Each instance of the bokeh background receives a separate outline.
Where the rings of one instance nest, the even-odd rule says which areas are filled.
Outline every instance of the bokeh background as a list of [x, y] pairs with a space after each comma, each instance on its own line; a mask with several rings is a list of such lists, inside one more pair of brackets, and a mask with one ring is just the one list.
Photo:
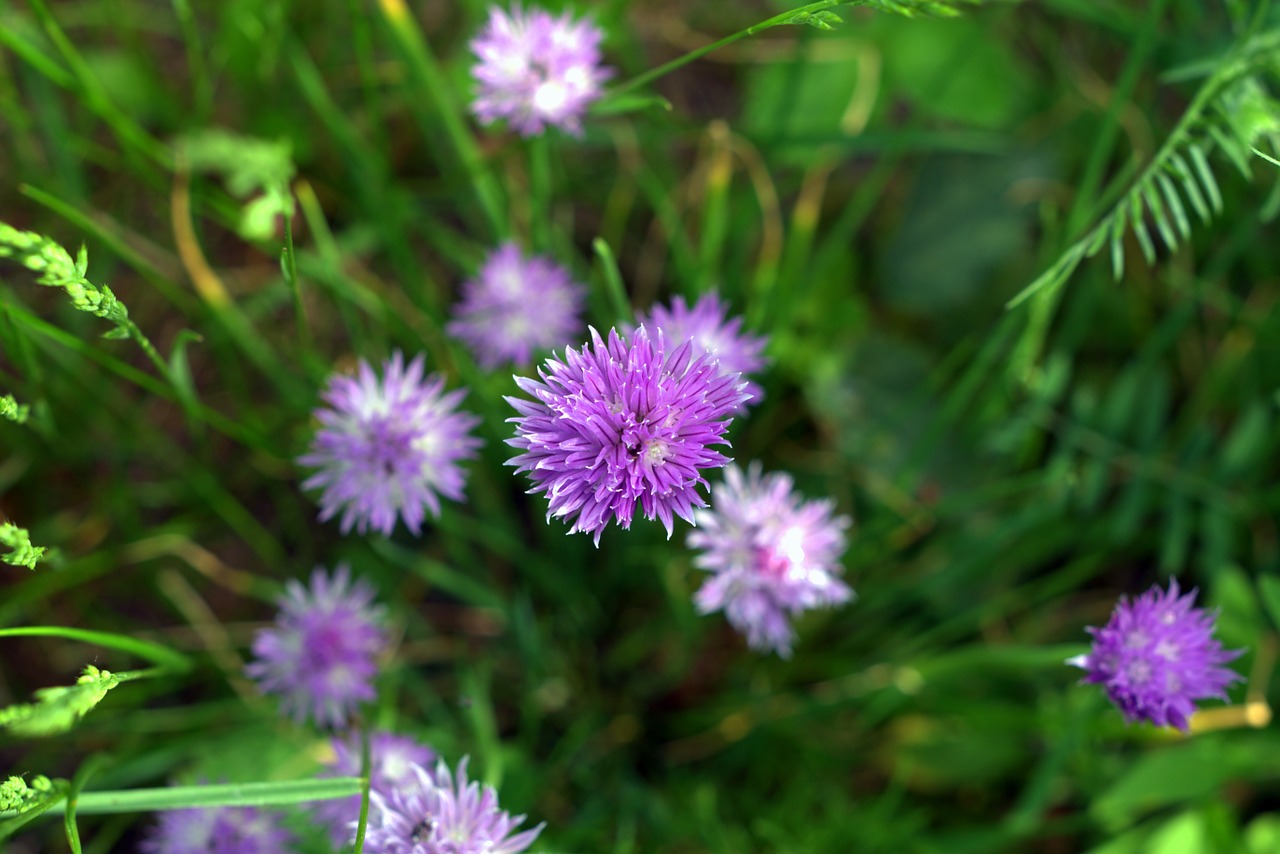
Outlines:
[[[529, 143], [467, 117], [469, 40], [485, 20], [482, 1], [0, 0], [0, 220], [88, 249], [90, 280], [109, 284], [170, 367], [170, 376], [16, 265], [0, 262], [0, 389], [33, 406], [28, 425], [0, 423], [0, 511], [57, 554], [35, 571], [0, 565], [0, 626], [68, 625], [133, 635], [192, 653], [200, 667], [182, 679], [128, 683], [65, 735], [32, 741], [0, 733], [0, 773], [71, 776], [88, 755], [111, 755], [91, 788], [308, 777], [327, 755], [323, 736], [283, 722], [241, 674], [253, 632], [271, 619], [281, 583], [344, 560], [375, 584], [396, 628], [370, 721], [419, 736], [500, 788], [503, 806], [548, 824], [534, 852], [1280, 852], [1280, 738], [1269, 724], [1280, 595], [1279, 332], [1276, 166], [1213, 154], [1223, 210], [1149, 265], [1135, 235], [1121, 231], [1124, 273], [1114, 279], [1108, 250], [1012, 310], [1005, 304], [1067, 251], [1171, 137], [1197, 92], [1248, 28], [1274, 35], [1280, 16], [1242, 1], [980, 3], [945, 21], [844, 7], [833, 30], [788, 25], [733, 43], [648, 87], [666, 101], [589, 119], [581, 139], [557, 134]], [[856, 602], [804, 618], [792, 660], [751, 653], [719, 616], [698, 617], [689, 598], [700, 582], [679, 528], [670, 542], [656, 522], [607, 532], [600, 547], [543, 520], [544, 503], [504, 466], [509, 375], [484, 376], [441, 330], [451, 302], [496, 240], [452, 132], [461, 127], [513, 233], [590, 282], [594, 324], [610, 318], [593, 238], [612, 246], [635, 307], [716, 289], [769, 341], [765, 400], [731, 431], [734, 458], [791, 472], [806, 495], [831, 498], [856, 521], [845, 563]], [[297, 467], [324, 377], [395, 349], [425, 352], [486, 420], [465, 503], [450, 505], [423, 537], [341, 537], [300, 489]], [[1130, 725], [1065, 662], [1120, 597], [1173, 577], [1220, 611], [1219, 634], [1248, 682], [1195, 721], [1192, 737]], [[607, 32], [605, 55], [620, 81], [786, 10], [788, 3], [706, 0], [581, 3]], [[0, 703], [25, 702], [38, 687], [70, 683], [86, 662], [117, 671], [138, 666], [126, 655], [54, 638], [0, 639]], [[305, 324], [281, 273], [282, 220], [253, 186], [282, 175], [297, 206], [293, 226]], [[85, 851], [133, 850], [148, 816], [83, 817]], [[1255, 69], [1264, 127], [1280, 128], [1274, 52]], [[10, 842], [13, 852], [66, 850], [59, 821]]]

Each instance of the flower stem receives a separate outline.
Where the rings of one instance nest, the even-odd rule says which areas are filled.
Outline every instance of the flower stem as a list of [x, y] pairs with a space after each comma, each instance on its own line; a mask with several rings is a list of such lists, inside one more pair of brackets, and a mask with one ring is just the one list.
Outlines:
[[797, 16], [816, 12], [847, 4], [850, 0], [820, 0], [780, 14], [707, 45], [700, 47], [662, 65], [641, 74], [608, 91], [602, 101], [606, 101], [639, 88], [691, 62], [730, 44], [773, 27], [795, 20]]

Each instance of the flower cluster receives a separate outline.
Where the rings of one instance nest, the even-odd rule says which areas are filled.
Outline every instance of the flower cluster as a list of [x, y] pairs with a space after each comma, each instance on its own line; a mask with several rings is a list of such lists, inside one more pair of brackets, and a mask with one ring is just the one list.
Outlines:
[[371, 819], [363, 850], [372, 854], [518, 854], [533, 843], [543, 828], [542, 824], [512, 835], [526, 816], [512, 816], [500, 809], [495, 790], [467, 779], [467, 758], [462, 758], [454, 775], [441, 760], [433, 772], [420, 765], [412, 768], [413, 781], [394, 789], [389, 795], [379, 792], [372, 793]]
[[279, 815], [252, 807], [219, 807], [171, 810], [160, 813], [156, 824], [149, 829], [139, 846], [141, 854], [278, 854], [294, 841], [293, 835], [281, 826]]
[[[763, 397], [763, 388], [746, 377], [759, 371], [767, 364], [762, 352], [766, 343], [765, 338], [742, 332], [742, 317], [729, 317], [729, 305], [712, 293], [704, 294], [691, 309], [682, 296], [675, 297], [670, 307], [661, 305], [654, 307], [649, 315], [639, 314], [638, 321], [654, 330], [661, 330], [666, 341], [674, 344], [692, 339], [696, 348], [719, 362], [722, 372], [741, 374], [746, 382], [744, 390], [750, 397], [750, 404], [758, 403]], [[738, 411], [745, 412], [745, 404]]]
[[688, 534], [687, 545], [700, 551], [694, 565], [713, 573], [694, 597], [701, 613], [723, 611], [731, 624], [746, 635], [750, 647], [789, 657], [794, 637], [789, 617], [809, 609], [840, 604], [850, 600], [854, 593], [838, 576], [842, 571], [839, 561], [845, 547], [844, 531], [851, 523], [848, 517], [834, 515], [831, 501], [802, 501], [793, 490], [792, 478], [780, 472], [762, 476], [759, 464], [752, 464], [746, 475], [734, 464], [726, 468], [724, 481], [712, 488], [710, 508], [696, 511], [697, 528]]
[[1086, 671], [1083, 682], [1104, 685], [1107, 695], [1130, 723], [1145, 719], [1159, 726], [1171, 726], [1186, 732], [1197, 700], [1212, 697], [1226, 699], [1225, 688], [1242, 677], [1222, 665], [1238, 657], [1243, 650], [1224, 650], [1213, 634], [1216, 615], [1194, 606], [1196, 590], [1181, 596], [1177, 580], [1172, 578], [1167, 592], [1156, 586], [1132, 602], [1122, 597], [1104, 628], [1087, 628], [1094, 640], [1091, 651], [1067, 662]]
[[320, 469], [303, 482], [304, 489], [321, 488], [322, 522], [342, 512], [341, 529], [345, 535], [354, 527], [362, 534], [368, 528], [390, 535], [399, 516], [414, 535], [419, 534], [428, 509], [435, 516], [441, 511], [439, 496], [461, 501], [465, 476], [458, 461], [472, 457], [481, 442], [469, 434], [480, 419], [455, 410], [466, 392], [458, 390], [443, 394], [444, 378], [439, 373], [424, 378], [424, 359], [420, 354], [406, 366], [398, 350], [385, 364], [381, 380], [366, 361], [360, 361], [356, 376], [332, 376], [322, 397], [329, 406], [314, 413], [321, 426], [308, 453], [298, 459], [299, 464]]
[[526, 137], [539, 134], [549, 125], [577, 134], [581, 132], [581, 120], [590, 104], [600, 97], [603, 83], [611, 73], [601, 66], [599, 46], [604, 34], [587, 20], [575, 20], [568, 12], [556, 17], [542, 10], [523, 11], [517, 7], [510, 14], [494, 6], [484, 29], [471, 43], [471, 49], [478, 61], [472, 71], [478, 90], [471, 107], [476, 116], [487, 125], [504, 118], [514, 130]]
[[701, 471], [723, 466], [729, 459], [710, 446], [721, 443], [733, 412], [747, 399], [737, 374], [724, 374], [706, 354], [695, 355], [689, 340], [669, 352], [661, 334], [652, 337], [643, 325], [627, 341], [613, 329], [607, 343], [593, 327], [590, 343], [577, 350], [566, 348], [563, 359], [548, 358], [537, 380], [517, 376], [517, 385], [534, 399], [506, 398], [519, 414], [511, 419], [518, 435], [507, 443], [523, 452], [507, 461], [534, 481], [532, 492], [548, 495], [548, 518], [559, 517], [572, 521], [570, 532], [592, 532], [596, 545], [610, 520], [629, 529], [638, 502], [647, 519], [659, 518], [671, 536], [674, 515], [692, 521], [692, 508], [706, 506], [696, 487], [705, 484]]
[[360, 703], [374, 699], [373, 679], [376, 674], [375, 657], [387, 643], [382, 625], [383, 609], [373, 604], [374, 590], [362, 579], [351, 582], [349, 568], [341, 564], [331, 578], [318, 568], [313, 573], [309, 590], [294, 579], [288, 582], [274, 626], [259, 632], [252, 643], [255, 660], [246, 666], [246, 674], [257, 682], [263, 691], [280, 697], [282, 711], [299, 721], [310, 719], [321, 726], [342, 727]]
[[467, 344], [482, 367], [491, 370], [505, 363], [527, 365], [535, 351], [544, 351], [569, 343], [581, 329], [585, 289], [572, 280], [568, 273], [549, 259], [538, 257], [525, 257], [514, 243], [506, 243], [489, 256], [477, 277], [464, 283], [463, 298], [455, 310], [455, 319], [446, 327], [450, 333]]
[[[415, 784], [415, 767], [429, 767], [438, 759], [435, 751], [411, 738], [380, 730], [370, 736], [370, 791], [388, 799], [396, 790]], [[311, 810], [317, 822], [328, 827], [335, 849], [351, 843], [359, 816], [361, 800], [359, 794], [346, 798], [338, 798], [315, 802]], [[361, 749], [359, 737], [353, 735], [332, 740], [334, 755], [323, 777], [352, 777], [361, 775]]]

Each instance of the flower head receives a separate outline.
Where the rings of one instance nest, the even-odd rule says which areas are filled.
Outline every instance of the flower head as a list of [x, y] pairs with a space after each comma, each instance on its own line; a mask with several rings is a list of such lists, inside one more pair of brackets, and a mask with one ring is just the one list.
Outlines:
[[1224, 650], [1213, 634], [1216, 615], [1194, 606], [1197, 590], [1181, 596], [1176, 579], [1171, 579], [1168, 592], [1156, 586], [1130, 603], [1124, 596], [1117, 604], [1106, 627], [1086, 629], [1095, 639], [1090, 653], [1069, 659], [1067, 663], [1087, 671], [1082, 681], [1104, 685], [1108, 696], [1130, 723], [1145, 719], [1159, 726], [1172, 726], [1186, 732], [1197, 700], [1212, 697], [1227, 699], [1225, 688], [1242, 677], [1221, 665], [1238, 657], [1244, 650]]
[[535, 399], [506, 398], [520, 415], [508, 420], [516, 424], [517, 436], [506, 441], [523, 452], [507, 462], [530, 474], [534, 492], [549, 496], [548, 517], [563, 517], [573, 522], [570, 532], [591, 531], [597, 544], [610, 519], [629, 529], [637, 501], [647, 519], [659, 518], [671, 535], [674, 515], [692, 521], [692, 508], [706, 506], [696, 487], [707, 484], [700, 471], [723, 466], [729, 459], [709, 446], [721, 444], [733, 411], [747, 398], [737, 375], [723, 374], [709, 356], [695, 355], [689, 340], [669, 352], [660, 333], [653, 337], [643, 325], [626, 341], [614, 329], [606, 343], [593, 327], [590, 331], [592, 341], [577, 350], [566, 348], [563, 360], [551, 356], [539, 371], [539, 380], [517, 377], [517, 385]]
[[[437, 758], [435, 751], [409, 737], [381, 731], [372, 734], [370, 740], [370, 791], [388, 798], [399, 788], [413, 785], [416, 781], [414, 768], [418, 766], [429, 767]], [[313, 802], [312, 813], [318, 822], [328, 827], [335, 849], [347, 845], [353, 840], [355, 826], [359, 817], [361, 800], [359, 795]], [[358, 735], [351, 735], [344, 738], [333, 738], [334, 757], [321, 777], [344, 777], [361, 776], [361, 747]]]
[[449, 332], [467, 344], [483, 367], [493, 369], [505, 362], [523, 366], [529, 363], [534, 352], [564, 345], [577, 335], [582, 325], [581, 312], [586, 290], [570, 278], [569, 273], [546, 257], [526, 258], [515, 244], [507, 243], [491, 254], [481, 269], [478, 278], [465, 282], [462, 300], [455, 310], [455, 318], [447, 327]]
[[[767, 361], [761, 354], [767, 339], [741, 331], [742, 317], [728, 317], [729, 305], [712, 293], [706, 293], [690, 308], [682, 297], [677, 296], [669, 307], [656, 305], [649, 316], [640, 315], [638, 320], [653, 329], [660, 329], [666, 341], [673, 345], [692, 338], [697, 349], [708, 354], [720, 364], [721, 370], [727, 373], [740, 373], [744, 378], [762, 369]], [[753, 404], [763, 398], [763, 390], [758, 384], [747, 380], [745, 388]], [[738, 412], [746, 411], [744, 404]]]
[[293, 842], [293, 835], [281, 826], [278, 815], [251, 807], [182, 808], [159, 813], [157, 823], [150, 828], [139, 847], [142, 854], [278, 854]]
[[440, 514], [440, 496], [461, 501], [465, 476], [458, 461], [472, 457], [480, 441], [468, 434], [480, 419], [455, 409], [466, 392], [459, 390], [443, 394], [444, 378], [439, 373], [423, 378], [424, 362], [420, 354], [406, 366], [398, 350], [384, 365], [384, 375], [380, 380], [366, 361], [359, 362], [357, 376], [333, 375], [322, 396], [329, 408], [319, 408], [314, 415], [321, 425], [308, 454], [298, 458], [301, 465], [320, 468], [302, 484], [306, 489], [319, 488], [322, 522], [342, 512], [341, 529], [345, 535], [354, 525], [361, 534], [368, 528], [390, 535], [399, 516], [415, 535], [419, 533], [427, 511]]
[[746, 475], [734, 464], [726, 469], [724, 482], [712, 487], [711, 506], [694, 514], [698, 527], [688, 534], [688, 546], [701, 551], [693, 563], [713, 574], [694, 596], [701, 614], [722, 610], [735, 629], [746, 634], [750, 647], [789, 657], [794, 636], [789, 617], [809, 609], [840, 604], [852, 599], [853, 591], [837, 576], [843, 571], [839, 561], [845, 547], [844, 531], [852, 522], [847, 516], [832, 516], [832, 501], [803, 501], [793, 490], [793, 478], [780, 472], [762, 476], [758, 462], [750, 467]]
[[479, 89], [470, 109], [486, 125], [503, 118], [524, 137], [538, 135], [548, 124], [578, 135], [581, 131], [581, 119], [589, 105], [601, 96], [601, 88], [611, 71], [601, 67], [599, 46], [604, 34], [588, 20], [575, 21], [569, 12], [556, 17], [543, 10], [522, 11], [518, 5], [509, 13], [492, 6], [487, 24], [470, 46], [478, 61], [472, 71]]
[[523, 815], [513, 817], [500, 809], [494, 788], [467, 781], [465, 757], [458, 765], [455, 776], [441, 760], [433, 774], [420, 765], [413, 768], [414, 782], [394, 789], [389, 795], [373, 792], [370, 827], [365, 841], [365, 851], [371, 854], [516, 854], [528, 848], [538, 836], [544, 824], [512, 835], [512, 831], [524, 821]]
[[375, 656], [387, 643], [382, 625], [383, 609], [373, 604], [374, 590], [362, 579], [352, 583], [348, 567], [340, 564], [331, 578], [318, 568], [313, 572], [309, 590], [295, 579], [288, 582], [274, 626], [258, 632], [251, 646], [256, 659], [245, 667], [247, 675], [258, 682], [263, 692], [280, 695], [282, 711], [300, 722], [309, 717], [322, 726], [341, 727], [360, 702], [374, 699]]

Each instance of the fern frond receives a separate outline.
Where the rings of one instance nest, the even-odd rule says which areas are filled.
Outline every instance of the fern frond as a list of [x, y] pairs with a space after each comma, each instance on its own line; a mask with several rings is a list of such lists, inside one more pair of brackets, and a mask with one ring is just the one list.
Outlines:
[[1065, 283], [1085, 257], [1094, 257], [1109, 243], [1113, 277], [1120, 280], [1125, 268], [1126, 239], [1132, 235], [1149, 267], [1157, 262], [1157, 249], [1152, 230], [1169, 252], [1175, 251], [1192, 235], [1188, 206], [1205, 224], [1224, 211], [1224, 198], [1209, 158], [1215, 152], [1231, 162], [1247, 179], [1252, 179], [1251, 154], [1280, 166], [1280, 162], [1257, 149], [1260, 139], [1280, 138], [1280, 103], [1271, 98], [1255, 72], [1255, 66], [1265, 63], [1280, 44], [1280, 30], [1249, 40], [1224, 58], [1201, 87], [1171, 134], [1114, 205], [1063, 252], [1058, 260], [1006, 304], [1011, 309], [1044, 289], [1054, 289]]

